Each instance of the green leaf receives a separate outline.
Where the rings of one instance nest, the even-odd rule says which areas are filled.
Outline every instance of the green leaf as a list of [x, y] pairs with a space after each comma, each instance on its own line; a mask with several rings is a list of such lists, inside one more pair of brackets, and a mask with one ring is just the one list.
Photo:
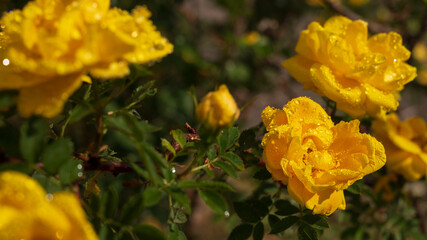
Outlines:
[[228, 240], [243, 240], [247, 239], [251, 236], [253, 228], [254, 227], [250, 224], [241, 224], [239, 225], [233, 229], [228, 238]]
[[314, 215], [310, 214], [302, 217], [302, 220], [308, 223], [311, 227], [321, 230], [327, 228], [329, 228], [329, 225], [325, 216], [323, 215]]
[[14, 91], [7, 90], [9, 91], [2, 90], [2, 92], [0, 94], [0, 109], [5, 110], [9, 108], [10, 107], [15, 104], [15, 100], [18, 94], [18, 93], [16, 90]]
[[416, 230], [414, 230], [410, 232], [407, 234], [413, 238], [413, 239], [418, 240], [426, 240], [427, 238], [426, 236], [425, 236], [421, 233]]
[[150, 225], [144, 224], [142, 225], [141, 225], [133, 227], [133, 231], [136, 236], [141, 240], [149, 239], [150, 240], [166, 240], [166, 239], [163, 233], [158, 229]]
[[143, 209], [143, 200], [142, 195], [138, 194], [131, 196], [127, 202], [126, 202], [121, 211], [120, 218], [120, 223], [125, 224], [130, 224], [136, 220], [140, 215]]
[[262, 222], [258, 222], [255, 226], [254, 228], [253, 235], [253, 240], [262, 240], [264, 236], [264, 226]]
[[315, 229], [308, 225], [304, 224], [302, 224], [298, 229], [298, 239], [301, 240], [317, 240], [318, 238], [317, 231], [316, 233]]
[[242, 171], [245, 170], [244, 164], [242, 160], [239, 156], [232, 152], [227, 152], [222, 155], [222, 158], [234, 165], [236, 168]]
[[131, 96], [131, 103], [128, 105], [132, 106], [135, 105], [140, 102], [147, 97], [153, 96], [157, 93], [157, 89], [156, 88], [152, 88], [154, 85], [155, 81], [153, 80], [152, 80], [141, 86], [138, 86], [133, 92]]
[[251, 200], [246, 202], [252, 206], [253, 211], [257, 214], [257, 215], [260, 219], [264, 218], [269, 212], [269, 202], [264, 201], [260, 200]]
[[274, 224], [280, 221], [280, 218], [275, 215], [268, 215], [268, 221], [271, 228], [275, 225]]
[[295, 216], [288, 216], [275, 223], [271, 228], [270, 234], [276, 234], [284, 231], [293, 225], [297, 222], [298, 222], [299, 218]]
[[48, 145], [44, 150], [41, 157], [42, 161], [44, 165], [44, 169], [51, 174], [52, 174], [56, 173], [61, 166], [62, 165], [66, 162], [72, 158], [73, 148], [73, 144], [70, 139], [64, 138], [62, 138]]
[[154, 147], [146, 143], [141, 143], [142, 146], [145, 151], [151, 159], [155, 161], [158, 165], [156, 165], [164, 168], [167, 168], [168, 166], [167, 160], [164, 157], [164, 156], [154, 149]]
[[139, 143], [143, 142], [148, 132], [150, 127], [147, 121], [142, 121], [138, 119], [135, 115], [133, 115], [131, 111], [120, 111], [115, 114], [111, 115], [107, 115], [104, 122], [106, 126], [122, 134], [131, 139], [134, 143], [138, 142]]
[[171, 240], [187, 240], [186, 236], [185, 235], [182, 231], [180, 231], [177, 225], [178, 224], [172, 224], [168, 229], [166, 233], [166, 239]]
[[220, 168], [228, 175], [232, 177], [237, 179], [238, 177], [237, 172], [234, 167], [229, 164], [229, 163], [221, 161], [217, 161], [212, 164]]
[[188, 219], [184, 212], [180, 210], [179, 209], [176, 213], [175, 217], [173, 221], [174, 221], [174, 223], [182, 224], [187, 222], [188, 220]]
[[101, 210], [105, 217], [107, 218], [114, 219], [115, 213], [117, 212], [119, 201], [119, 195], [116, 189], [112, 186], [110, 186], [107, 191], [103, 191], [101, 197]]
[[81, 175], [83, 170], [82, 167], [82, 161], [76, 158], [70, 158], [66, 163], [61, 166], [58, 173], [59, 173], [59, 180], [64, 184], [70, 184], [74, 182], [78, 179], [79, 176], [79, 172]]
[[20, 134], [20, 150], [22, 154], [23, 158], [32, 163], [36, 162], [39, 156], [42, 151], [46, 141], [46, 137], [48, 136], [49, 131], [48, 127], [46, 123], [43, 119], [37, 119], [33, 118], [24, 123], [21, 129]]
[[219, 214], [223, 215], [224, 213], [227, 209], [227, 203], [223, 197], [219, 193], [212, 191], [206, 191], [200, 190], [199, 193], [201, 197], [208, 206], [213, 210]]
[[224, 182], [216, 181], [202, 180], [198, 181], [192, 180], [183, 180], [178, 182], [178, 187], [181, 188], [196, 188], [202, 190], [221, 191], [234, 191], [234, 189], [228, 184]]
[[237, 127], [233, 127], [231, 128], [227, 128], [223, 130], [222, 131], [218, 138], [219, 148], [219, 153], [221, 154], [231, 147], [232, 147], [236, 140], [238, 139], [239, 135], [238, 129]]
[[29, 164], [21, 162], [17, 163], [16, 163], [6, 162], [8, 163], [4, 163], [0, 164], [0, 172], [5, 171], [16, 171], [21, 172], [26, 174], [30, 174], [33, 170]]
[[269, 171], [265, 168], [262, 168], [256, 172], [254, 176], [254, 178], [258, 179], [259, 180], [266, 180], [271, 178], [272, 176]]
[[347, 188], [346, 190], [351, 193], [359, 195], [361, 194], [362, 188], [361, 184], [362, 184], [361, 180], [360, 180], [358, 181], [357, 181]]
[[274, 213], [281, 216], [293, 215], [292, 214], [299, 212], [299, 209], [291, 204], [289, 201], [285, 200], [277, 200], [274, 204], [277, 209], [279, 209]]
[[249, 129], [242, 132], [239, 139], [239, 144], [243, 149], [247, 149], [255, 147], [257, 147], [256, 139], [256, 135], [254, 129]]
[[260, 218], [253, 210], [253, 206], [250, 204], [246, 202], [235, 202], [233, 203], [234, 209], [237, 214], [244, 222], [255, 223], [259, 221], [261, 219]]
[[143, 192], [143, 198], [144, 206], [146, 207], [150, 207], [155, 205], [161, 200], [163, 196], [163, 192], [158, 188], [154, 187], [147, 187]]
[[88, 106], [84, 104], [79, 104], [81, 105], [78, 105], [69, 112], [69, 123], [73, 123], [78, 121], [80, 120], [92, 112], [92, 109]]
[[217, 149], [216, 145], [211, 145], [208, 150], [207, 153], [207, 155], [208, 159], [212, 161], [213, 160], [214, 160], [217, 155]]
[[180, 148], [184, 148], [184, 147], [186, 143], [186, 138], [183, 132], [179, 129], [174, 129], [176, 130], [171, 130], [170, 133], [175, 141], [182, 147]]
[[59, 181], [56, 178], [52, 177], [48, 177], [38, 172], [36, 172], [32, 177], [39, 182], [40, 185], [45, 189], [47, 193], [54, 193], [62, 190], [62, 188]]
[[147, 178], [151, 180], [155, 186], [159, 186], [159, 185], [163, 184], [163, 182], [160, 176], [158, 175], [157, 170], [157, 166], [159, 166], [154, 163], [153, 158], [158, 163], [162, 161], [162, 160], [157, 158], [158, 156], [159, 155], [153, 153], [152, 151], [153, 151], [152, 147], [145, 143], [140, 143], [142, 144], [137, 144], [139, 154], [142, 160], [143, 166], [145, 168], [142, 168], [135, 163], [134, 162], [130, 162], [131, 166], [135, 169], [136, 172], [145, 178]]
[[104, 148], [98, 155], [99, 157], [109, 161], [118, 162], [122, 162], [122, 160], [118, 157], [116, 157], [117, 152], [116, 152], [110, 148]]
[[142, 168], [135, 163], [133, 162], [129, 162], [129, 163], [136, 172], [137, 173], [144, 178], [149, 179], [149, 175], [147, 171]]
[[169, 141], [163, 138], [161, 138], [161, 143], [163, 147], [172, 153], [174, 157], [176, 156], [176, 152], [175, 150]]
[[19, 140], [20, 133], [18, 129], [14, 127], [10, 124], [8, 122], [0, 120], [0, 147], [2, 151], [4, 151], [5, 154], [10, 157], [20, 157]]
[[174, 190], [167, 189], [168, 192], [175, 201], [179, 203], [188, 214], [191, 214], [191, 209], [190, 200], [187, 195], [186, 193], [181, 190], [177, 189], [172, 189]]

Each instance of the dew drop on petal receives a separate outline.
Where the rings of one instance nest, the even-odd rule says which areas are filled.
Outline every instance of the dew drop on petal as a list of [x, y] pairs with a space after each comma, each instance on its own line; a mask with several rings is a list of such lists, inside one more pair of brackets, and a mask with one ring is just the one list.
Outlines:
[[83, 168], [82, 164], [78, 164], [77, 167], [77, 169], [81, 170]]
[[10, 60], [6, 58], [5, 59], [4, 58], [2, 62], [4, 66], [8, 66], [10, 64]]
[[45, 199], [46, 197], [46, 200], [50, 202], [51, 201], [53, 200], [53, 195], [51, 193], [47, 193], [49, 194], [46, 194]]
[[78, 172], [77, 176], [78, 174], [78, 177], [82, 177], [83, 175], [83, 173], [82, 172]]

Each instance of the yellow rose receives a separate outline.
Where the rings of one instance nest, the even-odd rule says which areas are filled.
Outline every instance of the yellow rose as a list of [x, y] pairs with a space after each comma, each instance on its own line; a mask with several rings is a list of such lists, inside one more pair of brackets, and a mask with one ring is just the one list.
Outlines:
[[5, 240], [15, 240], [19, 239], [32, 240], [37, 240], [41, 239], [48, 240], [94, 240], [98, 239], [84, 212], [81, 207], [79, 201], [74, 194], [65, 192], [52, 194], [47, 194], [41, 186], [33, 179], [21, 173], [10, 171], [0, 173], [0, 239]]
[[314, 214], [322, 214], [329, 215], [337, 209], [345, 209], [345, 202], [343, 190], [364, 176], [381, 168], [385, 163], [385, 155], [383, 146], [374, 137], [359, 132], [359, 121], [343, 122], [335, 125], [322, 107], [307, 97], [300, 97], [292, 100], [280, 110], [269, 107], [264, 109], [261, 116], [267, 131], [262, 141], [263, 151], [263, 157], [267, 168], [275, 179], [279, 180], [286, 184], [289, 194], [294, 200], [312, 210]]
[[235, 121], [240, 116], [240, 111], [234, 99], [230, 93], [226, 85], [221, 85], [218, 90], [211, 92], [204, 96], [202, 100], [198, 105], [196, 109], [196, 114], [198, 121], [206, 125], [210, 128], [215, 129], [222, 128], [229, 125]]
[[85, 81], [90, 83], [89, 72], [93, 77], [102, 79], [119, 78], [125, 76], [129, 73], [129, 63], [145, 63], [159, 59], [173, 51], [173, 46], [164, 38], [160, 34], [149, 19], [151, 13], [144, 7], [138, 7], [131, 13], [115, 8], [110, 8], [110, 0], [76, 0], [64, 1], [36, 0], [30, 2], [21, 10], [14, 10], [4, 15], [0, 20], [2, 28], [0, 35], [0, 89], [15, 89], [19, 91], [18, 108], [21, 114], [26, 117], [33, 115], [41, 115], [45, 117], [52, 117], [60, 113], [66, 100]]
[[383, 143], [387, 156], [387, 168], [404, 176], [407, 180], [412, 181], [417, 180], [426, 175], [427, 167], [427, 128], [426, 123], [422, 118], [418, 117], [410, 118], [403, 122], [401, 122], [397, 114], [393, 113], [388, 115], [385, 120], [375, 120], [372, 124], [372, 129], [375, 137]]
[[368, 39], [367, 23], [360, 20], [353, 21], [341, 16], [329, 18], [322, 27], [318, 22], [312, 22], [301, 34], [295, 50], [299, 54], [281, 63], [287, 71], [298, 81], [304, 84], [302, 88], [312, 90], [321, 96], [325, 96], [337, 102], [337, 108], [347, 113], [353, 117], [361, 117], [366, 114], [376, 117], [384, 117], [386, 112], [398, 108], [399, 93], [405, 84], [413, 80], [416, 76], [416, 69], [404, 62], [410, 58], [410, 53], [402, 44], [402, 39], [400, 35], [394, 32], [377, 34]]

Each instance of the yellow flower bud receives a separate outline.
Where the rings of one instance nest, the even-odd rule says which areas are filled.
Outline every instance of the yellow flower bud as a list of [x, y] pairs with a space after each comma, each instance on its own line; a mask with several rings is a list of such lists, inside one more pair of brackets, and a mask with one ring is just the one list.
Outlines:
[[33, 179], [21, 173], [10, 171], [0, 173], [0, 239], [5, 240], [14, 240], [18, 239], [33, 240], [43, 239], [50, 240], [64, 240], [68, 239], [91, 240], [97, 240], [98, 238], [89, 222], [87, 221], [86, 216], [75, 194], [62, 192], [51, 194], [47, 194], [41, 186]]
[[215, 129], [222, 128], [234, 122], [240, 115], [240, 111], [234, 99], [230, 93], [226, 85], [221, 85], [217, 91], [209, 92], [202, 100], [198, 105], [196, 109], [196, 114], [198, 121], [206, 125], [210, 128]]

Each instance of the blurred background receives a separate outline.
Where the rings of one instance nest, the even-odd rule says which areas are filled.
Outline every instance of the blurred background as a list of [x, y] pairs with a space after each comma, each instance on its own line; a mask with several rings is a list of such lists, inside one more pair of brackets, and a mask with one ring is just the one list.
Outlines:
[[[361, 18], [369, 23], [371, 34], [386, 31], [396, 31], [402, 35], [404, 44], [413, 54], [408, 63], [418, 68], [418, 77], [406, 86], [401, 95], [402, 99], [397, 113], [404, 119], [413, 116], [420, 116], [427, 120], [427, 44], [426, 40], [427, 20], [427, 1], [419, 0], [332, 0], [327, 1], [315, 0], [154, 0], [112, 0], [111, 5], [131, 11], [136, 5], [146, 5], [152, 13], [152, 20], [159, 30], [174, 46], [174, 52], [149, 68], [152, 74], [147, 80], [155, 80], [155, 86], [158, 90], [156, 95], [144, 101], [139, 114], [151, 124], [160, 128], [155, 134], [152, 141], [160, 141], [160, 137], [168, 136], [170, 130], [178, 128], [183, 129], [186, 122], [193, 126], [198, 126], [193, 116], [194, 104], [190, 91], [193, 87], [197, 100], [220, 84], [226, 84], [240, 107], [246, 106], [237, 123], [242, 130], [260, 124], [260, 112], [268, 105], [280, 108], [289, 100], [298, 96], [309, 96], [325, 107], [324, 101], [314, 93], [302, 90], [302, 85], [294, 80], [290, 76], [281, 66], [281, 61], [296, 54], [294, 49], [300, 33], [312, 21], [322, 22], [334, 15], [345, 15], [351, 18]], [[193, 215], [188, 224], [189, 239], [225, 239], [231, 228], [233, 218], [226, 222], [223, 218], [215, 218], [211, 210], [204, 206], [202, 201], [197, 201]], [[0, 0], [0, 11], [4, 12], [23, 7], [29, 1], [19, 0]], [[425, 196], [425, 182], [415, 188], [420, 196]], [[237, 186], [242, 190], [251, 191], [250, 181]], [[420, 218], [426, 219], [427, 211], [420, 205]], [[331, 234], [337, 240], [339, 235], [325, 233], [324, 240]], [[330, 232], [338, 230], [331, 226]], [[274, 235], [269, 239], [277, 239]]]

